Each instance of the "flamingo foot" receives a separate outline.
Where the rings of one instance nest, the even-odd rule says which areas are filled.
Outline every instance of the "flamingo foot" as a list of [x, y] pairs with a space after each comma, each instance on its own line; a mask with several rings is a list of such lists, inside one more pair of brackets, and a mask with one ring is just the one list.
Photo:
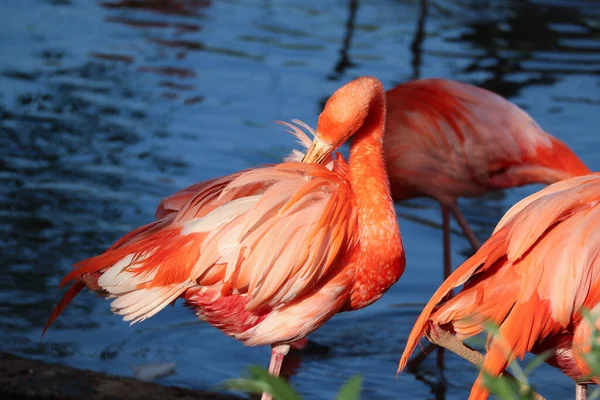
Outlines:
[[[273, 376], [278, 377], [280, 372], [284, 357], [289, 351], [291, 345], [285, 344], [281, 345], [274, 345], [272, 348], [272, 353], [270, 362], [269, 367], [269, 374]], [[261, 399], [262, 400], [272, 400], [272, 396], [268, 393], [263, 393]]]

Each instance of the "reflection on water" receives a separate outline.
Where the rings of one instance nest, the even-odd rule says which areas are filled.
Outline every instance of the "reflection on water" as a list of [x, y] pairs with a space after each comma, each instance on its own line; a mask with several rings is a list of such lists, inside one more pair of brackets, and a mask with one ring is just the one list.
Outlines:
[[[477, 17], [466, 23], [467, 31], [450, 40], [460, 42], [469, 42], [478, 52], [462, 70], [469, 73], [486, 72], [488, 76], [477, 84], [509, 98], [518, 95], [522, 88], [532, 85], [551, 85], [566, 75], [595, 75], [599, 74], [597, 57], [593, 57], [600, 49], [597, 42], [591, 44], [590, 39], [597, 38], [599, 33], [597, 22], [598, 4], [587, 1], [559, 2], [549, 2], [541, 5], [536, 2], [514, 0], [501, 3], [497, 2], [471, 1], [471, 8], [476, 10]], [[588, 14], [595, 7], [596, 15]]]
[[358, 8], [358, 0], [349, 0], [348, 13], [348, 18], [345, 27], [345, 33], [342, 44], [342, 47], [339, 53], [339, 61], [335, 64], [333, 73], [327, 77], [328, 79], [334, 81], [339, 81], [343, 75], [346, 69], [356, 66], [350, 61], [349, 53], [355, 28], [356, 15]]
[[[5, 264], [0, 273], [1, 350], [129, 376], [130, 366], [156, 362], [176, 362], [176, 374], [159, 381], [166, 384], [208, 388], [228, 377], [239, 376], [248, 364], [267, 364], [269, 349], [246, 348], [197, 320], [179, 305], [131, 328], [112, 315], [106, 302], [90, 294], [80, 295], [42, 342], [39, 336], [46, 317], [59, 296], [58, 281], [75, 261], [97, 253], [131, 228], [150, 220], [160, 198], [191, 183], [258, 164], [280, 160], [295, 142], [271, 121], [300, 118], [313, 126], [325, 100], [340, 84], [361, 75], [376, 75], [388, 87], [411, 78], [440, 76], [478, 84], [510, 98], [531, 113], [541, 126], [568, 143], [592, 169], [598, 169], [600, 138], [597, 134], [600, 78], [600, 10], [597, 2], [570, 0], [523, 1], [433, 0], [303, 2], [298, 0], [268, 1], [127, 0], [91, 2], [26, 0], [14, 5], [0, 4], [0, 45], [4, 51], [0, 64], [0, 221], [2, 258]], [[475, 372], [450, 355], [442, 377], [431, 356], [416, 375], [404, 374], [394, 379], [398, 359], [414, 317], [439, 283], [442, 257], [439, 208], [433, 201], [418, 199], [397, 206], [408, 259], [406, 275], [379, 302], [361, 312], [339, 315], [311, 337], [333, 349], [328, 355], [311, 354], [291, 356], [285, 373], [307, 398], [332, 398], [340, 384], [356, 372], [365, 376], [364, 398], [383, 399], [403, 394], [403, 398], [465, 399]], [[480, 237], [487, 237], [508, 207], [538, 187], [527, 187], [462, 201], [461, 206]], [[542, 389], [549, 384], [564, 397], [571, 393], [571, 383], [549, 367], [542, 367], [532, 378]], [[469, 254], [469, 246], [455, 228], [454, 250], [456, 263]]]

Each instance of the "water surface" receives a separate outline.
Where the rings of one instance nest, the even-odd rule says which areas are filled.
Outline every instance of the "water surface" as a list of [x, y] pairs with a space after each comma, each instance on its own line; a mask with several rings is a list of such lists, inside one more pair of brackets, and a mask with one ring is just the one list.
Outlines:
[[[208, 389], [225, 379], [242, 375], [249, 364], [268, 365], [269, 348], [247, 348], [198, 320], [179, 304], [132, 328], [110, 313], [108, 302], [87, 292], [78, 297], [41, 342], [39, 334], [49, 312], [61, 295], [56, 284], [75, 261], [98, 253], [127, 231], [151, 220], [159, 199], [192, 183], [263, 163], [278, 162], [296, 142], [272, 121], [298, 118], [313, 126], [325, 100], [340, 85], [361, 75], [376, 75], [388, 87], [417, 77], [445, 77], [476, 84], [502, 94], [528, 111], [544, 128], [569, 144], [594, 171], [600, 169], [600, 3], [580, 0], [511, 1], [433, 0], [426, 6], [415, 0], [345, 1], [310, 2], [297, 0], [159, 1], [9, 0], [0, 3], [0, 221], [3, 268], [0, 273], [0, 349], [24, 356], [122, 375], [132, 375], [131, 367], [154, 362], [176, 362], [176, 374], [159, 380], [164, 384]], [[337, 316], [311, 337], [333, 348], [331, 355], [291, 357], [286, 369], [294, 385], [308, 399], [331, 399], [339, 386], [355, 373], [364, 375], [364, 399], [465, 399], [476, 372], [456, 357], [447, 357], [445, 379], [439, 373], [431, 356], [417, 375], [405, 373], [395, 378], [397, 363], [413, 320], [441, 280], [442, 251], [439, 208], [431, 201], [419, 199], [397, 207], [409, 265], [403, 277], [379, 302], [361, 311]], [[540, 187], [530, 186], [460, 203], [481, 238], [490, 234], [496, 222], [511, 205]], [[531, 378], [547, 399], [572, 397], [573, 384], [554, 369], [543, 365]], [[458, 265], [470, 251], [465, 238], [453, 236], [453, 264]]]

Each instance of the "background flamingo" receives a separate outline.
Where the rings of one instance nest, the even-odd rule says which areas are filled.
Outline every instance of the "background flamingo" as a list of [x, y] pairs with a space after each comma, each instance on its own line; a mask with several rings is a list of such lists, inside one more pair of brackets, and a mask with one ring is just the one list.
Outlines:
[[[79, 262], [60, 284], [74, 282], [50, 316], [46, 329], [84, 286], [112, 298], [112, 311], [133, 323], [149, 318], [180, 297], [204, 320], [247, 345], [273, 345], [269, 372], [278, 376], [282, 361], [292, 342], [302, 338], [319, 327], [337, 312], [362, 308], [377, 300], [402, 274], [406, 264], [383, 158], [382, 140], [385, 120], [385, 94], [382, 84], [375, 78], [363, 77], [349, 83], [337, 90], [327, 103], [318, 121], [317, 132], [302, 162], [291, 162], [251, 169], [193, 185], [164, 200], [157, 211], [157, 220], [130, 232], [102, 254]], [[340, 157], [331, 160], [330, 154], [354, 133], [355, 139], [352, 145], [349, 165]], [[310, 142], [300, 129], [288, 124], [299, 138]], [[327, 161], [327, 166], [317, 163]]]
[[[590, 340], [590, 325], [582, 318], [582, 309], [600, 311], [600, 174], [596, 173], [556, 183], [522, 200], [509, 210], [499, 223], [493, 234], [474, 255], [452, 273], [430, 299], [413, 327], [400, 362], [399, 372], [405, 367], [420, 338], [424, 335], [437, 335], [435, 331], [441, 329], [455, 334], [456, 338], [462, 340], [482, 332], [484, 322], [488, 320], [499, 326], [499, 336], [491, 339], [482, 367], [491, 375], [498, 376], [515, 357], [523, 357], [526, 352], [540, 353], [551, 349], [554, 354], [547, 362], [560, 369], [571, 378], [580, 379], [590, 372], [581, 356]], [[472, 387], [470, 399], [486, 399], [489, 392], [483, 387], [481, 373]], [[465, 285], [454, 298], [444, 301], [445, 297], [453, 288]], [[592, 377], [596, 383], [599, 377]]]
[[385, 154], [391, 183], [393, 200], [398, 201], [423, 196], [433, 198], [439, 202], [442, 210], [444, 254], [444, 277], [448, 277], [451, 271], [449, 217], [452, 212], [475, 251], [480, 243], [457, 206], [457, 198], [478, 196], [490, 191], [537, 183], [552, 183], [569, 177], [591, 173], [584, 164], [563, 142], [547, 133], [524, 111], [495, 93], [470, 85], [443, 79], [420, 79], [399, 85], [387, 92], [387, 104], [386, 135], [384, 139]]

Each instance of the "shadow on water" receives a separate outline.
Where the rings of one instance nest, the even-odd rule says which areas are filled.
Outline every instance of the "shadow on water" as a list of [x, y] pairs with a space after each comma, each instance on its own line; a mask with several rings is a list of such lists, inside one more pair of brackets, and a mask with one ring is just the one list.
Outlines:
[[339, 60], [334, 67], [334, 70], [332, 74], [328, 76], [328, 79], [334, 81], [339, 81], [342, 77], [346, 69], [351, 68], [354, 66], [349, 57], [348, 53], [351, 46], [352, 37], [354, 33], [354, 28], [359, 2], [358, 0], [349, 0], [348, 4], [348, 18], [345, 25], [345, 33], [339, 54], [340, 54]]
[[[42, 325], [59, 296], [58, 281], [76, 260], [95, 255], [127, 231], [149, 221], [160, 198], [195, 181], [283, 158], [294, 141], [269, 125], [271, 120], [300, 118], [313, 125], [328, 96], [340, 84], [361, 75], [376, 75], [388, 87], [407, 79], [440, 76], [480, 85], [517, 101], [547, 129], [568, 142], [592, 168], [598, 169], [597, 107], [600, 101], [594, 94], [600, 84], [600, 10], [590, 1], [550, 1], [408, 0], [373, 2], [341, 0], [334, 3], [295, 1], [124, 0], [89, 2], [27, 0], [17, 7], [0, 6], [0, 20], [7, 15], [0, 30], [0, 43], [6, 55], [0, 61], [0, 238], [4, 267], [0, 272], [1, 350], [129, 375], [128, 365], [162, 361], [177, 362], [177, 373], [161, 383], [207, 388], [229, 377], [239, 376], [248, 364], [267, 364], [268, 349], [248, 349], [195, 319], [183, 307], [175, 307], [131, 328], [110, 314], [108, 303], [88, 294], [78, 297], [42, 343], [39, 338]], [[379, 301], [361, 312], [338, 315], [310, 338], [331, 348], [327, 355], [297, 354], [286, 359], [285, 372], [308, 398], [332, 398], [339, 385], [356, 372], [364, 375], [364, 398], [385, 399], [402, 392], [406, 398], [465, 398], [475, 374], [449, 355], [443, 377], [431, 356], [415, 374], [393, 375], [412, 322], [439, 282], [431, 276], [441, 276], [441, 221], [438, 204], [424, 198], [401, 203], [397, 208], [409, 262], [404, 278]], [[460, 206], [480, 238], [487, 238], [506, 209], [534, 189], [524, 188], [461, 201]], [[458, 228], [453, 228], [454, 264], [471, 253]], [[562, 378], [552, 369], [542, 369], [535, 381], [555, 385]], [[556, 393], [571, 393], [568, 380]]]

